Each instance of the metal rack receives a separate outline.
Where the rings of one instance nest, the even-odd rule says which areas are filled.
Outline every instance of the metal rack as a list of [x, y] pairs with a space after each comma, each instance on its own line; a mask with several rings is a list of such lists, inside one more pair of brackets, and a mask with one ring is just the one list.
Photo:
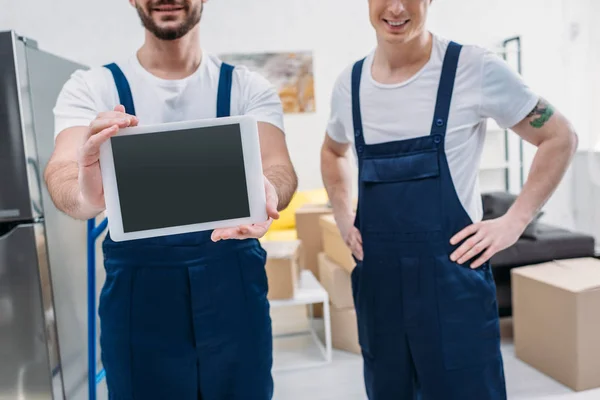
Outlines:
[[[487, 133], [489, 138], [493, 142], [487, 143], [495, 149], [495, 146], [502, 147], [503, 154], [499, 153], [499, 159], [486, 165], [480, 166], [480, 172], [488, 174], [494, 173], [494, 183], [497, 179], [499, 182], [486, 190], [496, 191], [497, 190], [503, 190], [507, 192], [518, 193], [523, 187], [525, 178], [524, 163], [524, 144], [523, 139], [516, 135], [511, 135], [508, 129], [504, 129], [498, 126], [488, 127]], [[522, 48], [520, 35], [503, 40], [499, 46], [491, 49], [520, 75], [522, 74]], [[503, 135], [495, 137], [493, 135]]]
[[[520, 76], [522, 73], [522, 51], [521, 36], [516, 36], [505, 39], [502, 43], [502, 56], [504, 60], [510, 64], [512, 62], [507, 58], [508, 54], [516, 54], [516, 60], [511, 60], [517, 63], [513, 66]], [[510, 182], [510, 171], [511, 167], [510, 158], [510, 147], [509, 133], [507, 129], [504, 130], [505, 140], [505, 161], [508, 163], [505, 171], [505, 185], [506, 191], [510, 191], [511, 187]], [[520, 190], [524, 184], [524, 158], [523, 139], [519, 137], [518, 140], [518, 151], [519, 185], [516, 189]], [[510, 50], [511, 46], [516, 46], [515, 50], [511, 52]]]
[[103, 368], [97, 372], [96, 359], [96, 264], [96, 241], [101, 234], [106, 229], [108, 220], [105, 218], [96, 226], [96, 219], [89, 219], [87, 222], [87, 272], [88, 294], [88, 389], [89, 393], [88, 400], [96, 400], [97, 392], [97, 386], [105, 377], [105, 372]]

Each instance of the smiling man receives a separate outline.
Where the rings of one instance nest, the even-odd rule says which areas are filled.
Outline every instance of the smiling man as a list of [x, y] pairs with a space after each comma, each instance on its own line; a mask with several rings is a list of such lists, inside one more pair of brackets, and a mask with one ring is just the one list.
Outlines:
[[257, 239], [263, 236], [280, 210], [286, 207], [297, 186], [297, 179], [289, 157], [283, 132], [283, 110], [278, 94], [264, 78], [242, 67], [233, 67], [221, 62], [217, 57], [200, 50], [199, 23], [206, 0], [129, 0], [137, 10], [145, 30], [145, 40], [141, 49], [127, 59], [85, 71], [77, 71], [64, 86], [55, 108], [55, 150], [45, 172], [47, 186], [56, 206], [70, 216], [85, 220], [96, 216], [105, 209], [99, 162], [99, 146], [124, 127], [236, 115], [253, 115], [258, 121], [269, 220], [261, 224], [205, 232], [123, 242], [112, 242], [109, 232], [103, 244], [106, 278], [100, 300], [102, 362], [105, 368], [110, 399], [121, 400], [268, 400], [272, 398], [272, 340], [265, 266], [266, 256]]
[[[495, 286], [489, 261], [494, 254], [513, 244], [558, 185], [577, 146], [577, 137], [565, 117], [537, 95], [498, 57], [479, 47], [461, 45], [428, 32], [425, 27], [431, 0], [369, 0], [370, 20], [377, 37], [377, 47], [363, 59], [345, 68], [333, 89], [330, 119], [321, 154], [323, 178], [340, 232], [357, 260], [352, 279], [367, 393], [370, 400], [506, 400]], [[488, 117], [538, 148], [525, 186], [510, 211], [500, 218], [482, 222], [482, 203], [478, 183], [478, 173]], [[346, 156], [352, 143], [359, 162], [358, 209], [354, 214], [351, 199], [351, 166]]]

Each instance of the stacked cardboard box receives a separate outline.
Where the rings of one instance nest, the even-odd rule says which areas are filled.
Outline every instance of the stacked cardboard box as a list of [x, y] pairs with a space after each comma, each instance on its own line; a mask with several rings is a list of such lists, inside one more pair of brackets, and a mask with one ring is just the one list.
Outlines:
[[360, 354], [360, 347], [358, 341], [358, 332], [356, 315], [352, 293], [351, 274], [355, 264], [350, 251], [343, 240], [332, 215], [320, 216], [319, 222], [321, 229], [321, 235], [324, 251], [318, 255], [319, 270], [322, 284], [329, 294], [330, 300], [332, 344], [334, 348]]
[[294, 297], [299, 282], [300, 270], [299, 259], [300, 261], [302, 250], [302, 243], [298, 240], [292, 240], [288, 241], [268, 241], [262, 242], [262, 246], [265, 250], [267, 254], [266, 270], [269, 288], [268, 295], [268, 300], [285, 299], [289, 299]]
[[357, 320], [353, 301], [350, 275], [348, 271], [340, 266], [330, 259], [328, 255], [322, 252], [318, 256], [319, 268], [321, 276], [321, 283], [329, 295], [330, 303], [332, 344], [333, 348], [360, 354], [360, 348], [358, 342]]
[[318, 259], [318, 255], [323, 249], [321, 230], [319, 220], [322, 216], [332, 214], [331, 208], [324, 204], [306, 204], [296, 211], [296, 229], [298, 239], [302, 241], [304, 248], [303, 268], [311, 271], [319, 281]]
[[[297, 235], [298, 239], [302, 241], [303, 245], [303, 254], [301, 262], [302, 269], [310, 270], [318, 280], [320, 280], [318, 262], [318, 255], [323, 249], [320, 224], [318, 219], [322, 216], [331, 214], [331, 208], [325, 204], [306, 204], [296, 210], [295, 217]], [[321, 304], [315, 304], [313, 310], [314, 317], [319, 318], [323, 318], [323, 310]]]
[[558, 260], [546, 263], [518, 268], [511, 270], [514, 335], [516, 356], [551, 377], [577, 391], [600, 387], [600, 261], [594, 258], [580, 258], [582, 259]]
[[320, 217], [321, 234], [323, 250], [330, 258], [340, 266], [346, 269], [350, 274], [356, 265], [350, 250], [344, 241], [340, 233], [334, 218], [331, 214]]

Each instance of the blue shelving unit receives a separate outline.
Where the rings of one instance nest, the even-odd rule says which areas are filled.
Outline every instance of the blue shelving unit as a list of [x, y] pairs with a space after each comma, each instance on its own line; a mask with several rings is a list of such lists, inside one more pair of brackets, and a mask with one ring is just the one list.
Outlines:
[[96, 219], [91, 219], [87, 221], [87, 271], [88, 293], [88, 389], [89, 393], [88, 400], [96, 400], [97, 390], [97, 385], [105, 378], [105, 372], [103, 368], [98, 373], [96, 370], [96, 319], [97, 312], [96, 305], [96, 250], [96, 241], [101, 234], [106, 229], [108, 220], [105, 218], [100, 224], [96, 226]]

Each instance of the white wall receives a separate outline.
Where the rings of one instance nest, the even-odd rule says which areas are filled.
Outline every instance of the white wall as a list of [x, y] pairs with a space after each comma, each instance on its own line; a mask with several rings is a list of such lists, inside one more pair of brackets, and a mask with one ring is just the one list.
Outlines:
[[[436, 32], [459, 41], [474, 43], [490, 47], [508, 37], [515, 35], [521, 36], [523, 49], [523, 76], [532, 89], [544, 97], [566, 115], [576, 128], [580, 138], [580, 148], [588, 149], [594, 132], [590, 123], [593, 119], [592, 101], [594, 96], [589, 81], [594, 78], [593, 66], [600, 66], [597, 61], [594, 65], [590, 56], [592, 40], [599, 44], [598, 37], [592, 30], [593, 7], [599, 8], [595, 0], [484, 0], [435, 0], [431, 15], [436, 18], [432, 27]], [[570, 170], [558, 189], [547, 204], [545, 221], [570, 228], [574, 227], [572, 195], [573, 183]], [[535, 147], [525, 144], [525, 169], [528, 171], [535, 153]]]
[[[589, 63], [589, 76], [587, 89], [592, 92], [592, 99], [590, 103], [590, 118], [588, 118], [588, 124], [590, 132], [589, 138], [590, 140], [588, 148], [600, 151], [600, 129], [595, 117], [600, 109], [600, 26], [597, 22], [597, 18], [600, 14], [600, 1], [590, 0], [590, 8], [588, 12], [588, 21], [589, 30], [588, 34], [589, 42], [588, 50], [590, 62]], [[596, 172], [600, 175], [600, 171]]]
[[[364, 55], [376, 42], [369, 25], [367, 1], [321, 0], [238, 0], [216, 1], [212, 0], [208, 3], [202, 31], [204, 44], [208, 50], [218, 52], [312, 50], [314, 57], [315, 91], [317, 111], [313, 114], [286, 115], [285, 121], [289, 148], [299, 176], [300, 190], [322, 187], [319, 165], [319, 151], [328, 119], [330, 95], [334, 81], [345, 66]], [[226, 21], [222, 19], [220, 15], [227, 15]]]
[[[207, 3], [201, 26], [202, 43], [206, 50], [218, 53], [225, 52], [312, 50], [314, 55], [315, 84], [317, 112], [312, 114], [286, 115], [285, 122], [289, 149], [300, 178], [300, 190], [322, 187], [319, 169], [319, 149], [325, 130], [329, 108], [329, 95], [337, 74], [349, 63], [365, 54], [376, 43], [369, 24], [366, 1], [322, 0], [212, 0]], [[37, 0], [18, 0], [11, 25], [5, 26], [37, 40], [41, 48], [89, 65], [102, 64], [135, 51], [143, 39], [141, 26], [135, 11], [126, 0], [104, 0], [100, 2], [85, 2], [77, 0], [66, 0], [59, 2], [41, 2]]]
[[[330, 92], [336, 77], [345, 66], [362, 56], [375, 45], [375, 38], [368, 19], [367, 0], [210, 0], [206, 7], [201, 29], [203, 47], [212, 52], [227, 52], [312, 50], [315, 58], [315, 75], [317, 112], [313, 114], [289, 115], [285, 119], [289, 147], [300, 178], [300, 190], [321, 187], [318, 154], [328, 116]], [[592, 0], [434, 0], [430, 16], [430, 28], [437, 33], [464, 43], [474, 43], [493, 48], [508, 36], [521, 35], [523, 40], [523, 75], [531, 87], [554, 104], [569, 117], [578, 130], [584, 147], [589, 146], [593, 99], [590, 93], [589, 79], [593, 75], [591, 66], [586, 68], [592, 33], [591, 9], [600, 7]], [[0, 29], [12, 28], [37, 40], [42, 48], [89, 65], [105, 63], [134, 51], [142, 42], [142, 29], [134, 10], [126, 0], [109, 0], [97, 1], [63, 0], [59, 2], [45, 2], [37, 0], [0, 0], [12, 2], [12, 8], [0, 18]], [[573, 225], [570, 195], [571, 180], [567, 177], [547, 207], [547, 220], [569, 227]], [[532, 161], [533, 149], [527, 145], [526, 166]]]

